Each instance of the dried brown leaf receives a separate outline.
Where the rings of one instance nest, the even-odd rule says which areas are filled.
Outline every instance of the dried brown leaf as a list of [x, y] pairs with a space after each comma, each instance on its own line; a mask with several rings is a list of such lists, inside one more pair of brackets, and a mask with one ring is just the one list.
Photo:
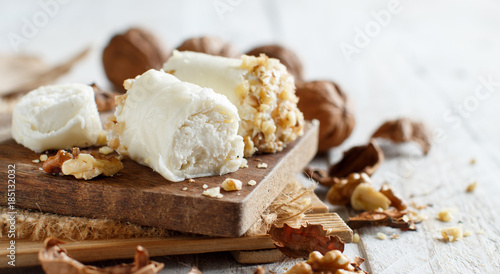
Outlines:
[[310, 166], [308, 166], [302, 171], [304, 172], [306, 176], [323, 185], [327, 186], [331, 186], [339, 182], [338, 178], [331, 177], [328, 175], [328, 171], [324, 169], [317, 169]]
[[338, 236], [328, 236], [326, 231], [322, 225], [315, 225], [309, 224], [306, 226], [302, 226], [299, 228], [294, 228], [285, 223], [282, 228], [275, 225], [272, 225], [268, 232], [268, 233], [275, 243], [275, 246], [284, 254], [290, 257], [297, 258], [307, 258], [311, 252], [316, 251], [320, 252], [321, 254], [325, 254], [329, 251], [334, 250], [344, 251], [344, 244]]
[[400, 198], [396, 196], [392, 190], [392, 188], [387, 184], [385, 184], [381, 187], [380, 192], [383, 194], [388, 198], [391, 202], [390, 206], [392, 206], [396, 208], [397, 210], [402, 211], [406, 209], [407, 207], [407, 205], [405, 201], [404, 201]]
[[80, 274], [78, 273], [87, 274], [121, 273], [124, 274], [152, 274], [157, 273], [165, 266], [161, 263], [150, 261], [148, 253], [146, 249], [140, 246], [137, 247], [134, 262], [130, 264], [125, 264], [113, 266], [112, 267], [100, 268], [93, 266], [87, 266], [70, 257], [65, 249], [58, 246], [65, 243], [64, 242], [54, 238], [49, 237], [44, 242], [44, 248], [39, 251], [38, 257], [44, 271], [49, 274], [62, 274], [71, 273]]
[[69, 59], [56, 66], [52, 67], [46, 64], [38, 57], [24, 55], [4, 56], [0, 56], [0, 73], [2, 76], [2, 85], [0, 88], [0, 95], [12, 95], [18, 93], [25, 93], [44, 85], [49, 84], [68, 72], [69, 72], [72, 67], [86, 56], [90, 52], [90, 48], [85, 49]]
[[373, 133], [372, 138], [383, 138], [388, 139], [396, 143], [408, 142], [413, 141], [417, 143], [422, 147], [424, 154], [428, 154], [431, 147], [432, 133], [424, 123], [407, 118], [400, 118], [392, 121], [388, 121], [383, 124]]
[[400, 211], [396, 209], [390, 209], [382, 211], [377, 211], [375, 210], [363, 212], [356, 216], [351, 218], [347, 221], [347, 225], [352, 229], [357, 229], [365, 227], [378, 226], [386, 226], [400, 229], [404, 231], [409, 230], [416, 230], [415, 222], [407, 217], [405, 218], [406, 213]]
[[329, 176], [333, 177], [342, 178], [346, 177], [352, 173], [365, 173], [370, 176], [377, 170], [384, 158], [383, 153], [377, 143], [373, 139], [366, 145], [354, 147], [344, 152], [343, 158], [337, 163], [329, 168]]
[[101, 88], [100, 88], [94, 83], [90, 86], [94, 89], [95, 101], [99, 112], [102, 112], [113, 109], [115, 106], [115, 96], [119, 93], [102, 90]]

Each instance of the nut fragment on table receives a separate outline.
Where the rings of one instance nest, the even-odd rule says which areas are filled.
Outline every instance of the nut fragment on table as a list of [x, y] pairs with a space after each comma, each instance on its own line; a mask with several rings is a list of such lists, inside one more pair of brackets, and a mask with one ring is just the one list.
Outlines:
[[242, 183], [240, 180], [229, 178], [228, 178], [224, 180], [222, 184], [222, 188], [226, 191], [237, 191], [242, 189]]
[[250, 186], [254, 186], [258, 183], [254, 180], [250, 180], [250, 182], [249, 180], [247, 184]]
[[449, 222], [452, 218], [452, 213], [451, 209], [444, 209], [438, 213], [438, 219], [443, 222]]
[[331, 187], [327, 194], [327, 199], [331, 204], [338, 205], [349, 205], [351, 201], [351, 197], [354, 190], [360, 184], [366, 182], [370, 182], [371, 184], [371, 179], [364, 173], [358, 174], [360, 173], [352, 173], [344, 179], [340, 180], [335, 178], [335, 183]]
[[349, 98], [338, 85], [330, 81], [313, 81], [311, 82], [302, 82], [296, 83], [296, 94], [299, 98], [298, 107], [303, 112], [305, 120], [311, 120], [316, 119], [320, 121], [318, 152], [326, 152], [331, 148], [339, 145], [350, 136], [355, 125], [354, 108]]
[[75, 178], [89, 180], [100, 175], [112, 176], [122, 169], [123, 169], [123, 165], [119, 158], [115, 156], [108, 156], [94, 152], [90, 153], [80, 153], [79, 149], [75, 148], [74, 147], [72, 155], [64, 150], [59, 150], [55, 156], [49, 158], [44, 162], [43, 167], [44, 171], [48, 173], [59, 173], [61, 172], [65, 175], [73, 175]]
[[257, 163], [257, 168], [262, 169], [266, 169], [268, 166], [268, 164], [266, 163], [259, 163], [258, 165]]
[[374, 189], [372, 185], [368, 183], [360, 183], [354, 190], [352, 194], [350, 203], [354, 210], [363, 210], [367, 211], [374, 210], [381, 208], [384, 210], [388, 208], [391, 202], [385, 195], [378, 191]]
[[461, 225], [454, 227], [449, 227], [441, 229], [441, 234], [443, 238], [444, 241], [446, 241], [450, 242], [459, 240], [459, 239], [463, 238], [463, 231]]
[[199, 52], [208, 54], [213, 55], [227, 57], [236, 58], [241, 56], [241, 54], [235, 46], [230, 43], [225, 41], [219, 37], [205, 36], [187, 39], [176, 49], [179, 51], [188, 51]]
[[108, 78], [114, 85], [117, 89], [122, 90], [124, 81], [130, 78], [134, 78], [147, 70], [152, 68], [159, 69], [168, 58], [169, 54], [164, 49], [164, 47], [152, 33], [144, 29], [136, 28], [132, 28], [124, 33], [115, 35], [109, 42], [103, 52], [102, 59], [105, 72]]
[[259, 57], [261, 53], [269, 57], [279, 59], [282, 64], [286, 66], [288, 72], [294, 76], [295, 81], [299, 82], [303, 80], [303, 66], [301, 61], [295, 52], [292, 51], [292, 50], [277, 44], [273, 44], [269, 45], [265, 45], [257, 47], [251, 50], [246, 53], [247, 55]]
[[473, 183], [467, 186], [466, 191], [467, 192], [471, 193], [472, 191], [473, 193], [476, 188], [477, 186], [477, 181], [474, 181]]
[[366, 273], [358, 266], [365, 260], [358, 257], [351, 263], [349, 258], [340, 251], [338, 250], [333, 250], [328, 252], [324, 256], [319, 252], [315, 251], [309, 254], [309, 259], [305, 262], [301, 262], [297, 264], [285, 273], [288, 274], [309, 274], [318, 273]]

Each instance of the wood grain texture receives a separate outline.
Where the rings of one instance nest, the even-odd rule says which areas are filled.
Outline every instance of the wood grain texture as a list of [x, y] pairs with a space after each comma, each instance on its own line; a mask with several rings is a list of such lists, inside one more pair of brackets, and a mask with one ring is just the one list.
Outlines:
[[[80, 261], [87, 262], [102, 260], [129, 258], [133, 258], [136, 246], [141, 245], [146, 248], [151, 256], [158, 256], [188, 254], [196, 254], [214, 252], [241, 250], [257, 250], [274, 248], [274, 244], [270, 237], [266, 235], [257, 236], [230, 238], [218, 238], [203, 236], [176, 236], [164, 239], [156, 238], [117, 239], [101, 240], [92, 240], [80, 242], [68, 242], [63, 247], [67, 249], [69, 254], [74, 258]], [[307, 214], [297, 225], [305, 225], [308, 223], [317, 224], [321, 223], [328, 232], [328, 235], [338, 235], [343, 241], [347, 243], [352, 241], [352, 231], [340, 218], [336, 213], [320, 213], [318, 214]], [[31, 266], [40, 264], [37, 258], [38, 251], [43, 247], [43, 242], [35, 242], [24, 240], [16, 242], [16, 265], [21, 266]], [[7, 267], [7, 259], [8, 250], [0, 249], [0, 267]], [[1, 246], [7, 246], [7, 241], [5, 240], [0, 241]]]
[[[159, 227], [184, 232], [214, 236], [235, 237], [244, 234], [293, 177], [297, 171], [304, 167], [314, 156], [316, 152], [318, 133], [318, 125], [308, 124], [302, 137], [290, 144], [280, 153], [258, 155], [248, 159], [248, 167], [227, 175], [197, 178], [193, 184], [187, 180], [176, 183], [169, 182], [149, 168], [129, 159], [123, 161], [125, 168], [113, 177], [99, 177], [88, 181], [78, 180], [71, 176], [55, 176], [39, 170], [41, 164], [32, 163], [32, 159], [38, 159], [39, 155], [10, 140], [0, 144], [0, 165], [16, 164], [16, 206], [66, 215], [96, 218], [106, 218], [148, 226]], [[218, 199], [202, 195], [204, 183], [210, 188], [220, 186], [224, 178], [234, 178], [243, 181], [243, 190], [231, 192], [222, 192], [225, 197]], [[0, 197], [7, 197], [7, 181], [3, 180], [0, 184]], [[257, 168], [257, 163], [268, 163], [268, 168], [264, 169]], [[251, 186], [246, 184], [250, 180], [256, 180], [257, 186]], [[7, 177], [7, 169], [2, 169], [0, 175]], [[0, 200], [1, 205], [7, 205], [7, 198]]]

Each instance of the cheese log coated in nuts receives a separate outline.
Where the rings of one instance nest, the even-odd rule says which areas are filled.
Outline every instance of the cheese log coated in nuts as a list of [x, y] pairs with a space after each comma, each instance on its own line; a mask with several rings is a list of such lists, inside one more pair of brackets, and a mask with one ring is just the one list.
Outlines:
[[102, 131], [102, 127], [101, 122], [95, 101], [93, 88], [87, 85], [81, 84], [60, 84], [41, 87], [30, 92], [21, 99], [14, 108], [12, 122], [12, 136], [19, 143], [36, 152], [40, 152], [52, 149], [70, 149], [74, 146], [81, 147], [85, 147], [96, 144], [99, 135]]
[[187, 51], [182, 52], [174, 51], [173, 55], [164, 65], [163, 69], [179, 78], [180, 80], [211, 88], [216, 92], [225, 95], [237, 108], [241, 120], [238, 134], [244, 138], [245, 146], [245, 156], [249, 156], [256, 152], [274, 153], [282, 150], [287, 143], [294, 140], [303, 133], [304, 120], [303, 115], [297, 107], [298, 99], [295, 94], [295, 84], [292, 76], [287, 73], [286, 68], [276, 59], [269, 58], [264, 55], [257, 57], [243, 55], [240, 59], [234, 59]]
[[202, 88], [194, 84], [183, 82], [171, 75], [164, 72], [152, 69], [133, 79], [126, 80], [124, 84], [127, 93], [116, 98], [117, 107], [114, 115], [106, 125], [109, 146], [122, 154], [127, 155], [139, 163], [150, 167], [168, 180], [175, 182], [190, 178], [224, 174], [235, 171], [247, 161], [243, 158], [243, 138], [237, 135], [239, 117], [236, 109], [225, 96], [218, 94], [207, 88]]

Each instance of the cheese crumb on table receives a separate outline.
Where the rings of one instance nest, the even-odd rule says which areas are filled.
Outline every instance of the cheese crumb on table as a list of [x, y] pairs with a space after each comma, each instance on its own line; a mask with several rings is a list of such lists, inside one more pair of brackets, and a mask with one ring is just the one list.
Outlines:
[[40, 155], [40, 158], [39, 158], [41, 162], [43, 162], [47, 160], [48, 159], [48, 155], [44, 154]]
[[222, 184], [222, 188], [226, 191], [237, 191], [242, 189], [242, 183], [240, 180], [229, 178], [228, 178], [224, 180]]
[[443, 238], [443, 240], [449, 242], [456, 241], [464, 237], [463, 236], [462, 227], [460, 226], [456, 226], [458, 227], [450, 227], [441, 229], [441, 234]]
[[377, 234], [377, 238], [379, 238], [381, 240], [385, 240], [387, 237], [387, 235], [383, 233], [379, 232]]
[[181, 190], [185, 191], [189, 188], [185, 187]]
[[202, 187], [203, 189], [207, 189], [208, 187], [207, 183], [206, 185], [205, 183]]
[[249, 180], [247, 184], [250, 186], [254, 186], [258, 183], [254, 180], [250, 180], [250, 182]]
[[194, 179], [190, 179], [188, 180], [190, 183], [194, 183], [196, 181]]
[[212, 188], [205, 190], [202, 194], [209, 197], [218, 198], [222, 198], [223, 196], [220, 192], [220, 187], [216, 187]]
[[40, 160], [39, 159], [35, 159], [31, 161], [34, 163], [40, 163]]

